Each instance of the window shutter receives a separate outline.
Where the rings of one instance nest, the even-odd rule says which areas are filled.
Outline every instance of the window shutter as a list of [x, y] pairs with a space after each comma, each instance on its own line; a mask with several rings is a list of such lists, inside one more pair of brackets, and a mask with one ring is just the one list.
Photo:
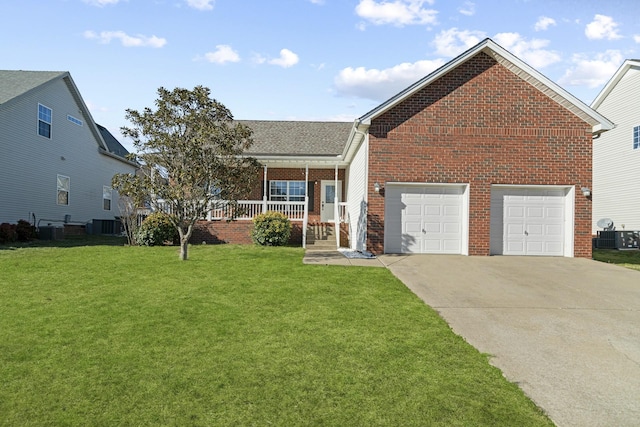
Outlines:
[[310, 180], [307, 184], [307, 195], [309, 199], [308, 206], [309, 213], [310, 212], [314, 211], [314, 196], [315, 182]]

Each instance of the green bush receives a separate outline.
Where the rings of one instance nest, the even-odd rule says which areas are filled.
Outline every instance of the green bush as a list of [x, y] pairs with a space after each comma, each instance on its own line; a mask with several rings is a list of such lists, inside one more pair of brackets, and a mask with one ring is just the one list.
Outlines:
[[7, 243], [11, 243], [17, 241], [16, 224], [2, 223], [0, 226], [0, 244]]
[[27, 221], [25, 220], [19, 220], [15, 227], [15, 231], [17, 236], [17, 240], [23, 242], [34, 240], [36, 237], [36, 228]]
[[252, 233], [252, 239], [256, 244], [264, 246], [281, 246], [288, 243], [291, 232], [291, 223], [287, 216], [278, 212], [269, 211], [269, 212], [255, 216], [253, 220], [254, 226]]
[[177, 231], [173, 224], [171, 224], [169, 216], [161, 212], [155, 212], [145, 218], [137, 232], [136, 240], [140, 246], [156, 246], [163, 245], [167, 242], [173, 242], [176, 238]]

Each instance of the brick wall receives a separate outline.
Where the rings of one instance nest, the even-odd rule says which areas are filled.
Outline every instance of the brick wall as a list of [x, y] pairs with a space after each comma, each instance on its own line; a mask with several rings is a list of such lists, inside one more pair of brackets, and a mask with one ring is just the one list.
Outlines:
[[[204, 242], [208, 244], [226, 243], [241, 244], [252, 244], [250, 233], [253, 227], [253, 222], [244, 220], [235, 221], [199, 221], [190, 241], [194, 244], [200, 244]], [[335, 169], [309, 169], [309, 182], [313, 184], [313, 209], [309, 213], [309, 223], [320, 222], [321, 190], [321, 180], [335, 181]], [[305, 181], [305, 168], [268, 168], [267, 175], [267, 180], [282, 180]], [[301, 223], [292, 221], [292, 232], [289, 244], [301, 245], [302, 235]], [[252, 200], [262, 200], [263, 194], [263, 185], [264, 173], [260, 170], [260, 176], [256, 187], [248, 198]], [[345, 188], [344, 175], [344, 169], [338, 171], [338, 179], [342, 181], [343, 201]]]
[[[580, 187], [591, 187], [591, 170], [592, 143], [591, 126], [553, 101], [482, 52], [374, 120], [369, 130], [369, 182], [470, 183], [469, 230], [469, 255], [490, 255], [490, 190], [492, 184], [541, 185], [570, 185], [576, 187], [575, 210], [575, 257], [591, 257], [591, 202], [581, 195]], [[372, 184], [368, 190], [368, 249], [377, 254], [384, 252], [384, 191], [375, 194]]]
[[[309, 223], [320, 222], [321, 192], [321, 180], [335, 181], [335, 170], [333, 169], [309, 169], [309, 182], [313, 182], [313, 204], [310, 203], [314, 209], [309, 211]], [[267, 180], [282, 180], [305, 181], [305, 168], [268, 168], [267, 175]], [[255, 200], [262, 200], [264, 176], [263, 171], [260, 171], [259, 186], [251, 193], [251, 198]], [[345, 173], [344, 169], [339, 169], [338, 174], [338, 178], [342, 183], [342, 196], [341, 200], [344, 200], [345, 188]]]
[[[251, 232], [253, 228], [253, 222], [245, 220], [239, 220], [235, 221], [199, 221], [195, 227], [189, 243], [196, 244], [219, 244], [223, 243], [242, 244], [253, 244], [251, 237]], [[302, 241], [302, 230], [301, 223], [297, 222], [293, 222], [291, 236], [288, 242], [293, 245], [301, 245]]]

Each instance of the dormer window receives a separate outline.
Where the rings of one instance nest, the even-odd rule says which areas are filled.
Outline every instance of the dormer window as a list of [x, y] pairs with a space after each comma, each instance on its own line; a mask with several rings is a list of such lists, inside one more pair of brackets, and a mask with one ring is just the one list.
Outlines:
[[640, 149], [640, 126], [635, 126], [633, 129], [633, 149]]
[[51, 139], [52, 110], [49, 108], [41, 104], [38, 104], [38, 135]]

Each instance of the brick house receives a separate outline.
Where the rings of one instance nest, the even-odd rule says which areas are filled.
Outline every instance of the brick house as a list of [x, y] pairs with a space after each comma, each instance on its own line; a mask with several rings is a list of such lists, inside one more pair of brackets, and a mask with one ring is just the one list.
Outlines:
[[[612, 123], [538, 72], [490, 40], [486, 39], [350, 124], [302, 122], [247, 122], [254, 130], [256, 143], [251, 152], [264, 166], [262, 189], [256, 189], [256, 198], [262, 197], [263, 205], [274, 200], [309, 201], [308, 215], [298, 225], [297, 239], [301, 239], [307, 223], [341, 223], [343, 244], [353, 249], [375, 253], [438, 253], [472, 255], [535, 255], [591, 257], [591, 201], [588, 195], [592, 184], [592, 138], [614, 127]], [[212, 235], [224, 235], [223, 229], [245, 227], [240, 233], [248, 236], [248, 227], [237, 222], [207, 221], [203, 227]]]

